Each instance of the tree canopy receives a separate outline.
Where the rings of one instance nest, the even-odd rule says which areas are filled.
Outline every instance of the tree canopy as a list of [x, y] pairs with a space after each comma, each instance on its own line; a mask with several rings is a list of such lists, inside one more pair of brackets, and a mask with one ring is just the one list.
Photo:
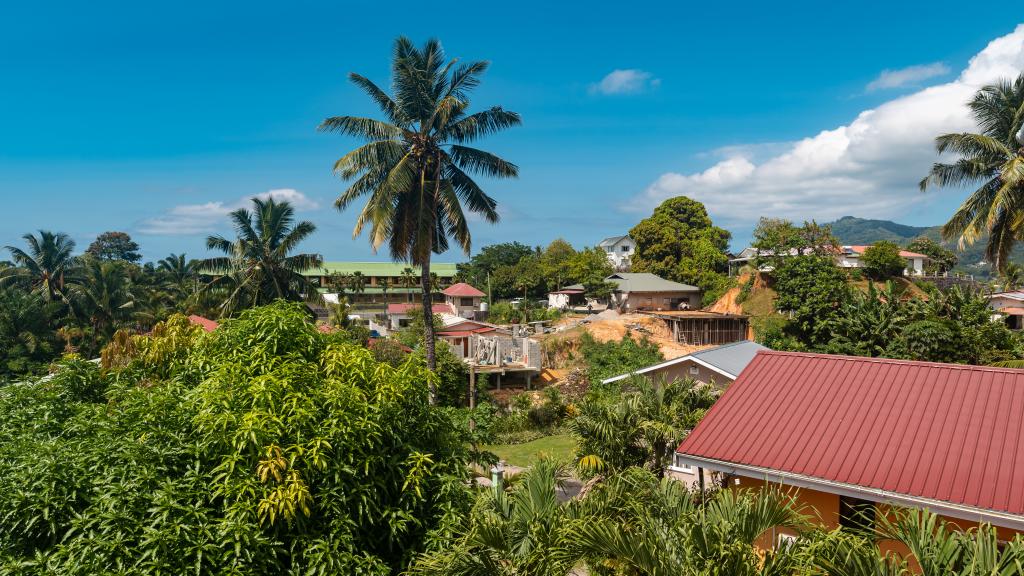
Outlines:
[[630, 230], [630, 236], [637, 245], [631, 268], [632, 272], [650, 272], [667, 279], [700, 287], [704, 293], [704, 303], [710, 303], [717, 299], [729, 287], [729, 280], [726, 275], [728, 260], [727, 250], [731, 234], [724, 229], [714, 226], [703, 204], [683, 196], [666, 200], [654, 210], [652, 216], [641, 221]]
[[88, 247], [85, 253], [101, 260], [117, 260], [132, 263], [138, 263], [142, 258], [139, 245], [125, 232], [110, 231], [100, 234]]

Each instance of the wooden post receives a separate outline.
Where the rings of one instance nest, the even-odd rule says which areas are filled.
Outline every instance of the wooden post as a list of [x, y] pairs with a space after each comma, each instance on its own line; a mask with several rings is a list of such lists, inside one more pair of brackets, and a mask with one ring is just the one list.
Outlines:
[[501, 391], [501, 372], [495, 372], [496, 380], [496, 386], [497, 390]]
[[531, 380], [532, 372], [527, 371], [529, 372], [526, 372], [526, 389], [528, 390], [532, 390], [531, 385]]
[[474, 366], [470, 364], [469, 369], [469, 405], [470, 409], [475, 408], [476, 402], [476, 393], [475, 370]]

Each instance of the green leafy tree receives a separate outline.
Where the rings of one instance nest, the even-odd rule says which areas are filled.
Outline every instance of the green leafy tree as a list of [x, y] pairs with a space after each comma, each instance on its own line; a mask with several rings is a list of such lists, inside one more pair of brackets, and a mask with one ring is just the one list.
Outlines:
[[62, 299], [66, 282], [74, 275], [78, 264], [78, 259], [73, 256], [75, 242], [66, 234], [40, 230], [38, 237], [32, 234], [25, 234], [23, 238], [28, 246], [28, 251], [12, 246], [6, 247], [16, 266], [4, 269], [0, 278], [2, 285], [19, 285], [27, 286], [41, 294], [49, 301]]
[[643, 220], [629, 231], [637, 246], [631, 269], [635, 272], [650, 272], [667, 279], [698, 286], [704, 291], [704, 303], [714, 302], [730, 286], [726, 274], [728, 263], [727, 251], [730, 233], [713, 225], [703, 204], [683, 196], [667, 199], [655, 209], [651, 217]]
[[882, 281], [901, 275], [908, 264], [900, 254], [901, 250], [898, 245], [890, 241], [882, 240], [867, 248], [861, 258], [865, 272], [872, 278]]
[[316, 230], [315, 224], [308, 221], [295, 222], [294, 209], [289, 202], [269, 199], [252, 198], [253, 211], [242, 208], [232, 212], [230, 216], [238, 238], [232, 241], [218, 235], [207, 237], [207, 248], [221, 252], [225, 255], [204, 260], [199, 266], [205, 272], [219, 275], [208, 285], [208, 289], [224, 288], [224, 297], [220, 306], [223, 313], [232, 313], [245, 308], [262, 305], [278, 299], [320, 302], [320, 296], [316, 286], [301, 272], [322, 267], [322, 256], [310, 253], [294, 253], [298, 246]]
[[903, 302], [902, 295], [892, 282], [888, 282], [884, 290], [878, 290], [874, 284], [869, 282], [867, 292], [851, 291], [849, 298], [842, 302], [840, 311], [830, 317], [826, 330], [831, 336], [824, 349], [831, 353], [876, 357], [886, 355], [914, 313]]
[[[423, 314], [429, 316], [431, 301], [430, 266], [432, 254], [446, 252], [452, 237], [468, 256], [472, 246], [466, 210], [490, 222], [498, 222], [497, 203], [469, 176], [474, 173], [494, 178], [515, 178], [519, 168], [495, 155], [466, 145], [498, 131], [520, 124], [520, 115], [495, 107], [468, 115], [470, 94], [489, 65], [485, 62], [448, 63], [439, 41], [430, 40], [418, 49], [405, 36], [396, 39], [392, 64], [392, 96], [361, 75], [350, 73], [350, 80], [368, 94], [384, 114], [385, 120], [348, 116], [326, 118], [320, 129], [363, 139], [366, 143], [335, 162], [335, 172], [343, 178], [356, 180], [336, 201], [336, 206], [342, 211], [364, 195], [369, 197], [356, 222], [354, 234], [358, 235], [366, 225], [370, 225], [370, 242], [375, 250], [387, 243], [392, 259], [420, 266]], [[428, 366], [435, 368], [435, 335], [430, 324], [423, 335]]]
[[955, 253], [930, 238], [924, 237], [919, 237], [914, 239], [907, 245], [906, 250], [926, 255], [929, 259], [925, 265], [925, 271], [930, 274], [943, 274], [953, 269], [958, 264], [958, 259]]
[[68, 360], [47, 384], [0, 388], [0, 459], [7, 471], [0, 478], [0, 574], [82, 576], [116, 571], [141, 575], [174, 574], [396, 574], [424, 549], [429, 535], [444, 542], [469, 508], [466, 436], [446, 410], [430, 407], [424, 381], [436, 377], [421, 364], [393, 367], [375, 362], [369, 349], [348, 342], [344, 334], [321, 334], [308, 320], [302, 304], [281, 302], [245, 311], [208, 335], [179, 315], [154, 329], [152, 336], [127, 336], [104, 355], [107, 368], [77, 359]]
[[[411, 289], [416, 285], [416, 278], [413, 269], [409, 267], [405, 267], [401, 272], [401, 284], [404, 288]], [[412, 302], [412, 293], [410, 292], [408, 296], [410, 302]]]
[[835, 263], [831, 257], [810, 255], [786, 259], [772, 273], [775, 289], [778, 294], [775, 304], [777, 310], [790, 314], [792, 319], [785, 329], [811, 347], [823, 346], [832, 338], [826, 328], [851, 297], [846, 275]]
[[922, 192], [931, 187], [949, 187], [978, 186], [941, 229], [947, 239], [958, 238], [961, 244], [972, 244], [987, 234], [986, 257], [1001, 272], [1009, 261], [1009, 255], [1018, 238], [1024, 235], [1021, 201], [1024, 196], [1024, 117], [1024, 73], [1012, 81], [1004, 79], [982, 87], [968, 104], [971, 114], [978, 126], [980, 132], [943, 134], [935, 139], [938, 154], [953, 154], [958, 158], [952, 163], [936, 163], [920, 184]]
[[131, 239], [130, 235], [124, 232], [110, 231], [100, 234], [88, 247], [85, 253], [100, 260], [109, 260], [122, 261], [134, 264], [139, 262], [142, 258], [139, 245]]
[[541, 275], [545, 284], [545, 288], [549, 291], [557, 290], [570, 283], [569, 281], [574, 275], [571, 270], [573, 264], [577, 257], [577, 252], [570, 243], [559, 237], [550, 243], [539, 256]]
[[784, 219], [762, 217], [754, 231], [752, 247], [759, 251], [754, 263], [759, 267], [766, 265], [774, 268], [780, 265], [783, 259], [792, 255], [803, 255], [812, 254], [824, 256], [832, 255], [838, 247], [838, 242], [832, 234], [830, 225], [819, 225], [814, 221], [804, 222], [803, 226], [795, 226], [791, 221]]
[[534, 254], [534, 249], [518, 242], [510, 242], [485, 246], [466, 263], [460, 263], [456, 265], [457, 272], [456, 279], [481, 288], [487, 286], [489, 277], [502, 267], [513, 267], [523, 258]]

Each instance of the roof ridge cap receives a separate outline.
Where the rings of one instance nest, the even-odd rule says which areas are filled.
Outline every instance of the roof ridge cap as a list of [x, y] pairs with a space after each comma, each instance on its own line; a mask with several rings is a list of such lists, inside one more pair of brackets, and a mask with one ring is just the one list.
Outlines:
[[1024, 369], [1000, 367], [995, 366], [947, 363], [917, 360], [902, 359], [879, 357], [870, 357], [812, 352], [783, 351], [767, 348], [758, 351], [758, 355], [796, 356], [823, 359], [836, 359], [889, 364], [938, 367], [952, 369], [986, 371], [1015, 374], [1024, 374]]

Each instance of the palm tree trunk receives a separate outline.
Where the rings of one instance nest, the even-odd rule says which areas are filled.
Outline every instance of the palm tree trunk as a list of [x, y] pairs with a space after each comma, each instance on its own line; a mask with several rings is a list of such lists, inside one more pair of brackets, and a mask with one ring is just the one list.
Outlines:
[[[428, 368], [432, 371], [436, 370], [435, 341], [435, 332], [433, 324], [430, 273], [430, 254], [428, 252], [421, 265], [421, 272], [422, 306], [424, 322], [424, 338], [426, 357]], [[430, 388], [430, 400], [431, 404], [436, 403], [436, 388], [435, 384], [431, 383]]]

